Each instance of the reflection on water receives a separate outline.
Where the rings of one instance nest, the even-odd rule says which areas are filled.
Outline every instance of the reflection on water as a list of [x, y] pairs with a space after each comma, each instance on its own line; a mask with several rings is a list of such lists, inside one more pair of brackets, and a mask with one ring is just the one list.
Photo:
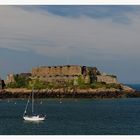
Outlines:
[[45, 122], [43, 121], [29, 121], [23, 120], [24, 123], [29, 124], [40, 124]]

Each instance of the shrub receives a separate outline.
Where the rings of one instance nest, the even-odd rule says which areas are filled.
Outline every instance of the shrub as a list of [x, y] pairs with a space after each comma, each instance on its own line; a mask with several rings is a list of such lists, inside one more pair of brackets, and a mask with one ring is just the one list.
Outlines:
[[34, 88], [32, 89], [46, 89], [47, 87], [47, 86], [46, 82], [39, 80], [40, 79], [36, 79], [31, 81], [30, 81], [28, 85], [28, 88], [30, 89]]
[[90, 87], [90, 85], [88, 84], [85, 84], [77, 86], [81, 89], [89, 89]]
[[81, 77], [83, 76], [79, 76], [78, 79], [78, 85], [81, 86], [79, 85], [84, 85], [85, 83], [83, 78]]
[[27, 88], [30, 80], [29, 78], [19, 75], [15, 75], [14, 77], [15, 81], [16, 82], [10, 83], [6, 86], [9, 88]]

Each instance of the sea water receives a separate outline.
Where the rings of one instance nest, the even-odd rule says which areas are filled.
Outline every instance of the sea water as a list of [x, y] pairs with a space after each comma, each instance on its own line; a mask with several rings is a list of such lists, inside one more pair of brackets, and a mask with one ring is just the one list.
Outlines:
[[[35, 112], [41, 114], [46, 114], [47, 116], [46, 120], [42, 122], [30, 122], [24, 121], [22, 117], [26, 105], [27, 99], [10, 99], [0, 100], [0, 135], [127, 135], [140, 134], [140, 98], [132, 98], [110, 99], [79, 99], [73, 98], [71, 99], [56, 99], [39, 99], [35, 100]], [[30, 103], [27, 112], [30, 112], [31, 108]]]

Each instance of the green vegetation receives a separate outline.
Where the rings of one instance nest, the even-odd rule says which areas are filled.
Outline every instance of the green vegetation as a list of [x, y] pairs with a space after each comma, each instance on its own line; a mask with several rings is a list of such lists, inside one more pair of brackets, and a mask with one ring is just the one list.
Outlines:
[[17, 75], [14, 76], [15, 82], [9, 83], [7, 86], [7, 88], [27, 88], [29, 84], [30, 79], [23, 76]]
[[83, 80], [82, 76], [79, 76], [77, 82], [78, 80], [78, 85], [80, 86], [85, 84], [84, 80]]
[[84, 81], [80, 76], [78, 79], [78, 83], [77, 88], [82, 89], [90, 89], [88, 88], [94, 89], [103, 88], [108, 89], [112, 88], [117, 89], [121, 89], [121, 88], [120, 84], [117, 84], [113, 83], [107, 84], [104, 82], [100, 82], [86, 83]]
[[[58, 83], [60, 82], [56, 83], [48, 83], [44, 81], [39, 80], [38, 78], [34, 79], [31, 79], [21, 75], [15, 75], [14, 80], [15, 78], [15, 82], [11, 83], [7, 85], [7, 88], [23, 88], [32, 89], [32, 88], [40, 90], [41, 89], [53, 89], [66, 88], [73, 89], [75, 86], [75, 88], [84, 89], [90, 89], [88, 88], [96, 89], [100, 88], [111, 89], [109, 88], [121, 89], [121, 86], [118, 84], [107, 84], [103, 82], [95, 82], [95, 81], [91, 83], [85, 83], [85, 81], [82, 76], [79, 76], [77, 79], [68, 81], [67, 82], [65, 81]], [[75, 85], [74, 83], [75, 80]]]
[[111, 89], [110, 88], [120, 89], [121, 88], [120, 84], [115, 84], [113, 83], [107, 84], [103, 82], [95, 82], [91, 84], [90, 87], [90, 88], [94, 89], [101, 88]]
[[27, 88], [32, 89], [40, 89], [38, 90], [42, 89], [46, 89], [47, 87], [47, 83], [42, 81], [38, 79], [33, 79], [35, 80], [30, 80], [30, 82], [28, 84]]

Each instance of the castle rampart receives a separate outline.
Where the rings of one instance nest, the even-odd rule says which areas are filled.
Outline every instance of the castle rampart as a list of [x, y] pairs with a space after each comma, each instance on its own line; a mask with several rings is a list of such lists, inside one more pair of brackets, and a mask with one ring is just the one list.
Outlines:
[[109, 75], [97, 75], [96, 79], [97, 77], [97, 82], [104, 82], [108, 84], [113, 83], [118, 83], [117, 80], [117, 78]]
[[81, 75], [81, 66], [77, 66], [71, 65], [73, 66], [66, 65], [68, 66], [54, 66], [50, 67], [48, 66], [47, 68], [47, 66], [35, 68], [32, 69], [32, 76], [35, 77], [40, 76], [38, 77], [42, 76], [44, 77], [59, 76], [76, 76]]

